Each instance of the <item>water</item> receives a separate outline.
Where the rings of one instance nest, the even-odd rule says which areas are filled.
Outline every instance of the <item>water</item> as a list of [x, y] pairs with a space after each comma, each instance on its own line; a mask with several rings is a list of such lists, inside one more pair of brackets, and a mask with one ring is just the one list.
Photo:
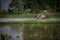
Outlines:
[[[6, 35], [6, 33], [8, 37], [7, 40], [24, 40], [23, 35], [23, 28], [19, 26], [3, 26], [1, 27], [0, 28], [0, 34], [3, 33], [1, 34]], [[9, 38], [10, 35], [11, 38]]]
[[31, 18], [0, 18], [0, 22], [25, 22], [29, 21], [27, 22], [32, 21], [36, 21], [47, 22], [60, 22], [60, 18], [55, 18], [43, 19]]

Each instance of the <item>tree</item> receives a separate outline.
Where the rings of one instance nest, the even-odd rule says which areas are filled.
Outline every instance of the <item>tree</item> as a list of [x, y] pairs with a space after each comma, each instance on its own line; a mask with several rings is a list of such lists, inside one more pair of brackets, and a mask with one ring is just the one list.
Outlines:
[[8, 9], [9, 13], [14, 13], [14, 9], [18, 6], [18, 0], [12, 0], [10, 4], [9, 3], [9, 8]]
[[[16, 12], [15, 11], [18, 13], [20, 13], [21, 12], [23, 8], [23, 4], [22, 0], [11, 0], [13, 1], [9, 4], [9, 8], [12, 8], [12, 11]], [[10, 11], [11, 11], [11, 10], [10, 9]]]
[[[22, 11], [21, 10], [24, 11], [25, 10], [26, 12], [27, 9], [31, 9], [31, 11], [29, 12], [33, 13], [31, 12], [35, 12], [35, 13], [45, 9], [47, 9], [48, 6], [51, 10], [60, 10], [59, 8], [60, 8], [60, 6], [59, 5], [60, 5], [58, 0], [12, 0], [12, 1], [9, 6], [9, 8], [11, 8], [15, 7], [14, 11], [15, 10], [18, 9], [18, 13]], [[59, 7], [58, 9], [58, 5]], [[23, 9], [24, 10], [22, 10], [22, 9]]]

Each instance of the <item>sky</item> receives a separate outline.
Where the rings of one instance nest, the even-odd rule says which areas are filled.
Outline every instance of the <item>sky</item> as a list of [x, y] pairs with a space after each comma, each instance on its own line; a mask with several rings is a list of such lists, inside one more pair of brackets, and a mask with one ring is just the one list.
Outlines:
[[8, 9], [9, 3], [12, 1], [10, 0], [0, 0], [0, 1], [2, 4], [1, 8], [4, 9]]

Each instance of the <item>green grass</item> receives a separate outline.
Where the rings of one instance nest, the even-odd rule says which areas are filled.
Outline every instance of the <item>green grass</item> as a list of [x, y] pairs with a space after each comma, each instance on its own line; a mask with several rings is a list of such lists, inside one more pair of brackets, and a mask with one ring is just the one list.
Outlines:
[[0, 18], [36, 18], [34, 17], [38, 14], [7, 14], [3, 15], [5, 14], [0, 14]]
[[43, 24], [56, 24], [54, 25], [59, 24], [60, 24], [60, 22], [0, 22], [0, 25], [21, 25], [32, 24], [37, 24], [35, 25], [40, 24], [38, 25]]
[[[0, 14], [0, 18], [35, 18], [37, 15], [38, 14]], [[54, 14], [50, 15], [51, 14], [47, 15], [50, 17], [48, 18], [60, 18], [60, 14], [58, 14], [52, 15]]]
[[[24, 36], [23, 34], [24, 40], [41, 40], [39, 39], [46, 40], [50, 40], [53, 39], [51, 40], [55, 39], [59, 39], [57, 38], [59, 34], [60, 36], [60, 34], [57, 33], [60, 33], [59, 29], [60, 27], [60, 22], [19, 22], [21, 23], [17, 22], [2, 22], [4, 23], [0, 23], [0, 25], [9, 25], [13, 27], [16, 26], [17, 28], [17, 25], [23, 27], [24, 27]], [[53, 36], [54, 33], [55, 36]]]

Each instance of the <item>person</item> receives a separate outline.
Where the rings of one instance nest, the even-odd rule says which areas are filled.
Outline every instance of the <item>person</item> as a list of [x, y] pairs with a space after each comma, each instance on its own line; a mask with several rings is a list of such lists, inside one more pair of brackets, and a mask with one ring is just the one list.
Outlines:
[[39, 13], [37, 16], [37, 18], [38, 20], [41, 16]]
[[44, 11], [44, 16], [45, 14], [46, 18], [49, 18], [47, 12], [46, 8]]

